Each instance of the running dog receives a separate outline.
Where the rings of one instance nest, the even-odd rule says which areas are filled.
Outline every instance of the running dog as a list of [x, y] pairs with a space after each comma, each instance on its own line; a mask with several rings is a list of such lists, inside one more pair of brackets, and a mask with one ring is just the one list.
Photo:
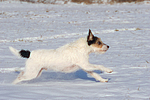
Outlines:
[[40, 76], [42, 72], [42, 70], [46, 70], [48, 69], [52, 70], [57, 71], [68, 73], [74, 72], [80, 69], [84, 70], [86, 72], [96, 79], [97, 81], [104, 82], [108, 82], [108, 79], [104, 79], [98, 74], [92, 71], [97, 70], [105, 71], [109, 73], [113, 72], [114, 71], [101, 65], [98, 65], [90, 64], [88, 60], [89, 58], [89, 54], [93, 52], [104, 53], [109, 49], [109, 46], [103, 43], [100, 38], [97, 37], [93, 35], [90, 29], [87, 37], [85, 38], [81, 38], [76, 41], [65, 45], [56, 49], [44, 50], [46, 49], [35, 50], [31, 52], [27, 50], [23, 50], [19, 51], [13, 48], [14, 47], [9, 47], [10, 51], [15, 55], [21, 57], [28, 58], [26, 62], [25, 70], [21, 72], [20, 73], [16, 79], [17, 80], [14, 80], [13, 84], [16, 84], [22, 81], [25, 81], [30, 80], [36, 78]]

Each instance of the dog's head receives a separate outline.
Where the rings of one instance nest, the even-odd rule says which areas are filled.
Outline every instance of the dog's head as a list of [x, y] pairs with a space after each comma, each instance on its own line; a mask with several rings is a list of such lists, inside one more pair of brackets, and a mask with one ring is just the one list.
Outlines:
[[89, 28], [89, 33], [87, 37], [87, 42], [90, 47], [92, 47], [93, 51], [96, 52], [101, 53], [105, 53], [109, 48], [109, 46], [103, 43], [100, 38], [97, 37], [93, 35], [90, 29]]

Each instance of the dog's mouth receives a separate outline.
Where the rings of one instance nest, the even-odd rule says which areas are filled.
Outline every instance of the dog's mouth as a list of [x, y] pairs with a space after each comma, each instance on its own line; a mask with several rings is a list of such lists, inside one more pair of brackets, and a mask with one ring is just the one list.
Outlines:
[[106, 52], [108, 50], [103, 50], [101, 51]]
[[99, 50], [99, 53], [103, 54], [108, 50]]
[[104, 53], [110, 48], [108, 46], [107, 48], [105, 48], [101, 50], [98, 51]]
[[108, 50], [98, 50], [101, 52], [106, 52]]

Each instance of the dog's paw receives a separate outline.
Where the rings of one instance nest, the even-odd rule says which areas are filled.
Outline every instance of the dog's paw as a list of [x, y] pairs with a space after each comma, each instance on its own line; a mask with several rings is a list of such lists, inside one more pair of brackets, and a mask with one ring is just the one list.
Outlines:
[[110, 69], [107, 69], [106, 72], [108, 73], [112, 73], [114, 71]]
[[108, 82], [108, 79], [103, 79], [101, 80], [99, 81], [101, 82]]

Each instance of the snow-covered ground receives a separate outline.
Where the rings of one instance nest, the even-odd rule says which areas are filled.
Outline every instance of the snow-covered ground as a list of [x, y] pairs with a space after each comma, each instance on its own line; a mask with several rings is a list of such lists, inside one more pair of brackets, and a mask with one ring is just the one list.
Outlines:
[[[62, 5], [40, 4], [20, 3], [14, 2], [10, 3], [6, 2], [0, 2], [0, 100], [149, 100], [150, 98], [150, 3], [136, 4], [129, 4], [99, 5], [84, 5], [72, 4]], [[25, 59], [20, 59], [12, 55], [8, 48], [10, 46], [19, 49], [27, 49], [31, 50], [38, 49], [55, 49], [65, 44], [76, 40], [81, 37], [86, 37], [89, 29], [90, 29], [94, 32], [96, 36], [101, 37], [102, 41], [110, 46], [110, 48], [105, 54], [101, 55], [91, 54], [89, 59], [90, 63], [101, 64], [105, 66], [114, 70], [113, 74], [108, 73], [96, 71], [98, 73], [104, 78], [109, 78], [109, 83], [104, 83], [96, 82], [93, 78], [86, 74], [84, 71], [80, 70], [74, 73], [65, 74], [63, 73], [51, 71], [44, 71], [40, 77], [36, 79], [29, 81], [23, 82], [17, 85], [12, 85], [11, 82], [16, 78], [19, 73], [18, 70], [22, 70], [25, 64]]]

